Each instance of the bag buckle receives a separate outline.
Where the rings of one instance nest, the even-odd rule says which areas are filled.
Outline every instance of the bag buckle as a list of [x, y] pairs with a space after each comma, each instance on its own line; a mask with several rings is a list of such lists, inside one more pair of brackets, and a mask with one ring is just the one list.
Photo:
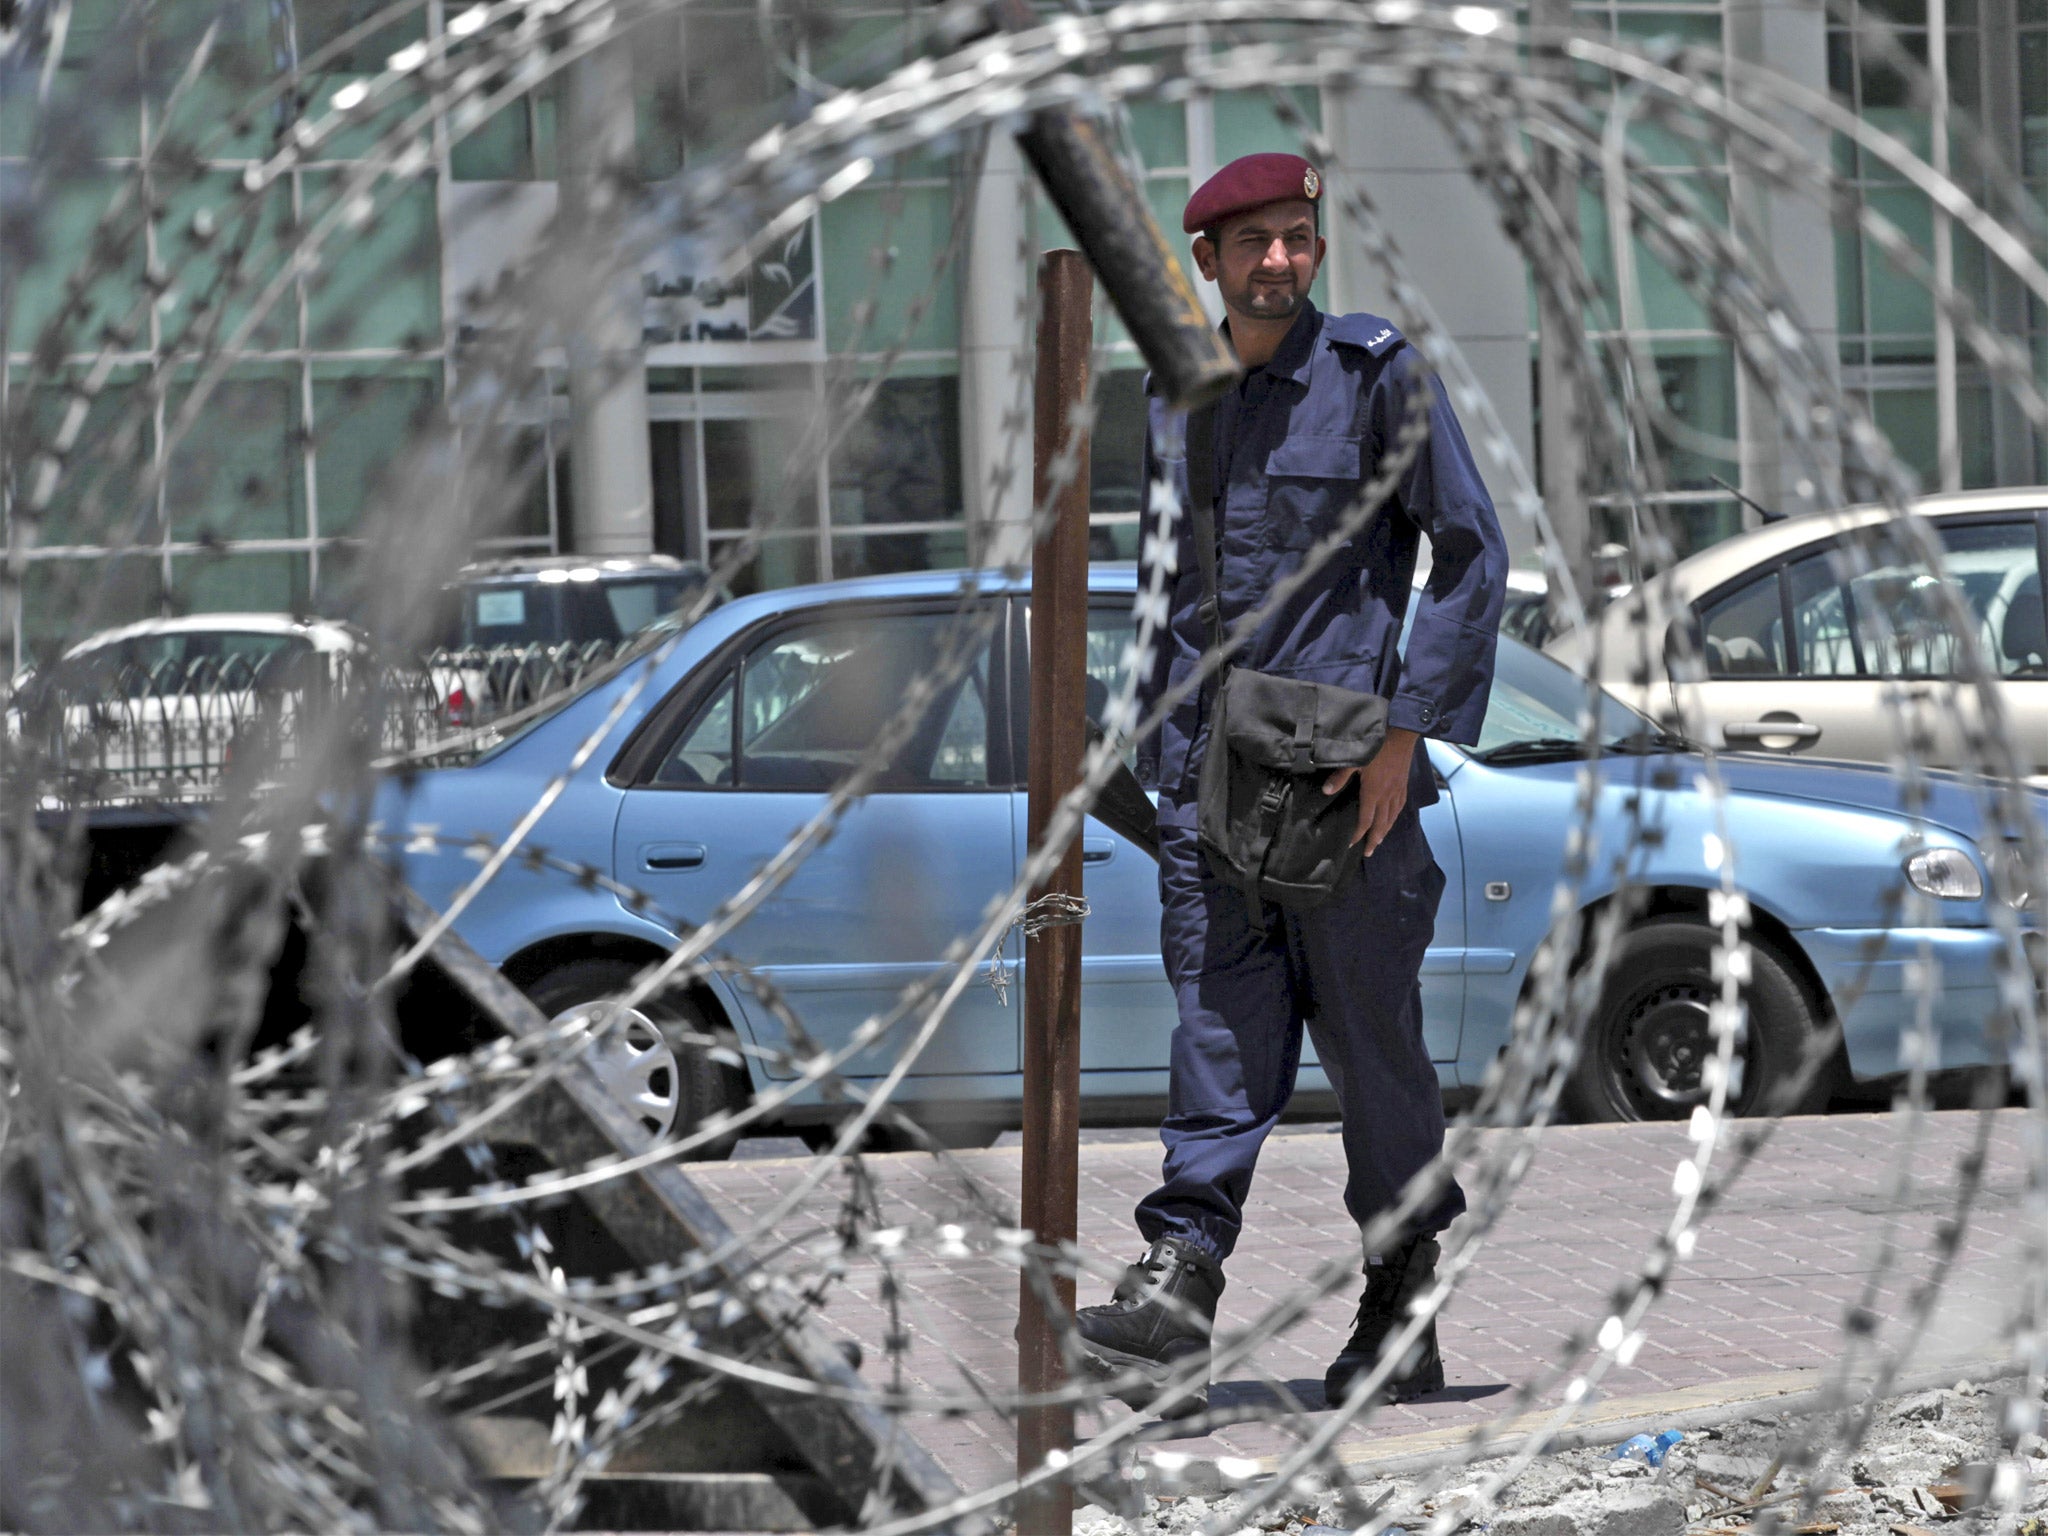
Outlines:
[[1296, 774], [1305, 775], [1313, 770], [1311, 748], [1314, 735], [1314, 722], [1313, 717], [1297, 720], [1292, 745], [1293, 750], [1292, 771]]

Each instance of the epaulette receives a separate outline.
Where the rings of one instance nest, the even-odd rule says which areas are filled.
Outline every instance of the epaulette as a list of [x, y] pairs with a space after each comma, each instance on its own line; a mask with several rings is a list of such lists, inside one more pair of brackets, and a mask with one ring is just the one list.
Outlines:
[[1323, 332], [1332, 343], [1362, 348], [1375, 356], [1384, 356], [1403, 343], [1404, 337], [1392, 323], [1378, 316], [1362, 312], [1327, 316]]

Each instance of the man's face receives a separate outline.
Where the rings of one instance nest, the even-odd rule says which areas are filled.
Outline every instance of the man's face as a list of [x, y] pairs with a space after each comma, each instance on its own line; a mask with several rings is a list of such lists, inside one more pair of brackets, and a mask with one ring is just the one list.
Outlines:
[[1213, 243], [1206, 235], [1196, 238], [1192, 249], [1202, 276], [1217, 283], [1224, 305], [1231, 313], [1262, 321], [1289, 319], [1300, 309], [1325, 255], [1326, 243], [1317, 233], [1314, 206], [1304, 199], [1273, 203], [1230, 218], [1218, 229]]

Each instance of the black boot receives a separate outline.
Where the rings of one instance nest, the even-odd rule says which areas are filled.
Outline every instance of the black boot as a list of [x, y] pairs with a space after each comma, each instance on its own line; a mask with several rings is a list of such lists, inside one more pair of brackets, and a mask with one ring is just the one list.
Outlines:
[[[1145, 1384], [1119, 1393], [1134, 1409], [1149, 1407], [1169, 1377], [1187, 1369], [1189, 1360], [1208, 1355], [1216, 1307], [1225, 1281], [1219, 1265], [1211, 1257], [1181, 1240], [1166, 1238], [1154, 1243], [1143, 1259], [1129, 1267], [1109, 1303], [1077, 1310], [1076, 1325], [1089, 1355], [1102, 1367], [1117, 1374], [1141, 1373]], [[1206, 1408], [1206, 1368], [1201, 1391], [1179, 1398], [1168, 1411], [1174, 1418]]]
[[[1439, 1246], [1433, 1238], [1411, 1238], [1378, 1262], [1366, 1265], [1366, 1283], [1351, 1336], [1325, 1374], [1325, 1398], [1332, 1407], [1343, 1400], [1355, 1379], [1375, 1367], [1385, 1342], [1407, 1323], [1411, 1303], [1434, 1286]], [[1442, 1390], [1446, 1381], [1433, 1318], [1408, 1354], [1385, 1383], [1379, 1400], [1397, 1403]]]

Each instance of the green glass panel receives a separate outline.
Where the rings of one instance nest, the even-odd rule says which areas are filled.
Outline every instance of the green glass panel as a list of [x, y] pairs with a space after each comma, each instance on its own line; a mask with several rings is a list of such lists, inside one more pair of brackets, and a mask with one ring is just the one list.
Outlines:
[[212, 63], [171, 102], [161, 95], [152, 104], [152, 131], [158, 140], [187, 144], [209, 160], [251, 160], [268, 156], [276, 145], [281, 114], [277, 104], [259, 105], [256, 98], [272, 84], [276, 75], [259, 55], [238, 52]]
[[[1869, 327], [1872, 334], [1925, 336], [1933, 330], [1933, 307], [1924, 283], [1899, 271], [1875, 244], [1867, 242], [1869, 259], [1865, 263], [1868, 287]], [[1874, 188], [1865, 195], [1871, 210], [1889, 220], [1924, 257], [1932, 255], [1932, 222], [1930, 206], [1922, 194], [1902, 189]]]
[[2017, 18], [2022, 25], [2039, 24], [2048, 24], [2048, 0], [2017, 0]]
[[1854, 86], [1854, 47], [1851, 34], [1844, 29], [1830, 27], [1827, 34], [1826, 49], [1829, 90], [1844, 98], [1853, 98]]
[[[152, 131], [158, 138], [185, 142], [207, 158], [249, 158], [269, 153], [292, 114], [288, 91], [269, 95], [290, 56], [281, 34], [275, 33], [267, 0], [226, 0], [217, 4], [158, 5], [147, 14], [147, 56], [156, 84], [151, 88]], [[196, 56], [210, 27], [213, 33], [204, 68], [172, 100], [172, 91]]]
[[305, 613], [310, 586], [308, 556], [298, 554], [259, 553], [178, 557], [173, 559], [170, 605], [177, 612], [254, 612]]
[[1959, 387], [1957, 400], [1958, 434], [1962, 484], [1965, 489], [1992, 487], [1999, 483], [1996, 473], [1992, 397], [1990, 388]]
[[2021, 135], [2021, 155], [2023, 174], [2029, 177], [2048, 177], [2048, 31], [2024, 33], [2019, 40], [2019, 72], [2022, 122]]
[[[739, 567], [732, 577], [730, 588], [735, 596], [817, 582], [819, 578], [816, 535], [804, 533], [763, 539], [756, 553]], [[721, 562], [731, 546], [715, 541], [710, 547], [710, 561], [715, 567]]]
[[914, 35], [901, 16], [839, 17], [828, 11], [820, 14], [827, 21], [821, 35], [811, 41], [811, 66], [814, 72], [845, 84], [863, 81], [877, 71], [885, 72], [906, 62]]
[[831, 520], [837, 525], [940, 521], [963, 516], [957, 376], [891, 377], [880, 384], [866, 410], [846, 427], [831, 453]]
[[1142, 456], [1147, 423], [1142, 369], [1120, 368], [1096, 374], [1096, 420], [1091, 443], [1091, 511], [1098, 513], [1134, 512], [1143, 510]]
[[683, 166], [686, 123], [679, 82], [666, 82], [660, 86], [642, 89], [635, 94], [637, 172], [644, 181], [659, 181], [678, 175]]
[[791, 529], [816, 526], [816, 481], [813, 458], [806, 453], [805, 421], [790, 416], [749, 419], [707, 421], [701, 424], [707, 502], [706, 523], [713, 531], [736, 532], [751, 529], [779, 534]]
[[1717, 499], [1712, 501], [1675, 503], [1661, 509], [1667, 521], [1676, 552], [1680, 558], [1708, 547], [1743, 531], [1743, 514], [1741, 504], [1731, 499]]
[[[316, 153], [319, 160], [349, 160], [369, 157], [380, 142], [410, 116], [419, 104], [410, 92], [401, 92], [392, 103], [378, 110], [356, 109], [346, 118], [346, 126], [324, 139]], [[324, 122], [331, 116], [334, 94], [367, 77], [340, 71], [323, 73], [307, 82], [306, 91], [312, 103], [307, 115], [311, 119]]]
[[[382, 70], [392, 53], [427, 36], [426, 0], [415, 0], [409, 5], [393, 6], [390, 0], [292, 0], [299, 57], [308, 65], [318, 60], [321, 68], [367, 74]], [[396, 12], [391, 19], [355, 38], [350, 35], [388, 11]], [[323, 51], [340, 44], [332, 58], [321, 59]]]
[[[1270, 151], [1300, 153], [1302, 148], [1299, 130], [1281, 122], [1270, 96], [1264, 91], [1235, 91], [1216, 94], [1213, 103], [1216, 154], [1219, 165], [1246, 154]], [[1313, 88], [1289, 88], [1289, 95], [1310, 125], [1321, 127], [1320, 96]]]
[[[1928, 115], [1918, 110], [1885, 107], [1864, 110], [1862, 117], [1869, 126], [1896, 140], [1914, 155], [1926, 160], [1931, 152], [1931, 130]], [[1903, 178], [1885, 160], [1867, 151], [1862, 157], [1863, 178], [1872, 182], [1899, 182]]]
[[1918, 473], [1924, 486], [1938, 485], [1938, 432], [1934, 389], [1889, 389], [1876, 392], [1870, 397], [1871, 412], [1877, 426], [1889, 441], [1895, 454]]
[[332, 365], [320, 365], [313, 380], [314, 443], [320, 532], [324, 537], [359, 530], [383, 471], [400, 462], [416, 431], [430, 422], [439, 396], [439, 370], [348, 374], [329, 371]]
[[[306, 532], [299, 380], [295, 368], [234, 375], [220, 381], [206, 397], [186, 435], [172, 445], [164, 492], [174, 541], [300, 537]], [[191, 386], [179, 383], [171, 388], [166, 403], [166, 426], [176, 422], [191, 396]]]
[[[244, 192], [238, 174], [207, 171], [167, 194], [157, 228], [157, 251], [172, 281], [160, 308], [166, 351], [193, 350], [229, 345], [252, 314], [258, 297], [284, 272], [285, 249], [292, 236], [290, 183], [278, 182], [256, 196]], [[264, 351], [292, 348], [298, 343], [298, 301], [294, 285], [286, 281], [257, 325], [236, 344], [237, 350]]]
[[[1738, 434], [1736, 410], [1736, 367], [1730, 346], [1720, 342], [1663, 342], [1656, 344], [1655, 368], [1665, 407], [1678, 421], [1699, 432], [1733, 440]], [[1710, 455], [1689, 446], [1670, 444], [1663, 447], [1663, 467], [1667, 488], [1674, 490], [1705, 490], [1714, 488], [1714, 478], [1736, 483], [1740, 467], [1731, 459]]]
[[[29, 351], [61, 311], [68, 313], [61, 349], [68, 354], [99, 349], [105, 326], [122, 320], [136, 328], [126, 348], [139, 351], [147, 345], [146, 321], [138, 308], [145, 251], [137, 199], [128, 199], [126, 210], [105, 233], [98, 224], [130, 177], [117, 169], [95, 168], [42, 187], [40, 205], [27, 188], [28, 166], [0, 166], [0, 193], [11, 209], [36, 210], [33, 240], [17, 235], [0, 243], [0, 269], [14, 263], [15, 296], [8, 345], [17, 352]], [[89, 262], [99, 270], [78, 308], [69, 308], [68, 286], [74, 274], [83, 274]]]
[[1925, 27], [1927, 19], [1927, 0], [1858, 0], [1857, 8], [1861, 14], [1859, 19], [1865, 22], [1880, 21], [1889, 22], [1895, 25]]
[[536, 90], [532, 97], [532, 125], [533, 175], [538, 180], [555, 180], [559, 175], [557, 155], [558, 93], [553, 82]]
[[99, 630], [160, 615], [163, 607], [162, 558], [151, 551], [87, 560], [50, 560], [33, 562], [23, 584], [23, 625], [27, 662], [45, 666], [71, 645]]
[[450, 157], [451, 176], [458, 181], [512, 181], [533, 179], [534, 163], [528, 102], [522, 98], [510, 104], [453, 144]]
[[93, 5], [73, 4], [64, 58], [50, 79], [48, 103], [40, 104], [41, 79], [39, 69], [11, 69], [0, 83], [0, 155], [30, 154], [38, 115], [47, 112], [54, 136], [76, 158], [130, 156], [138, 153], [140, 114], [130, 92], [134, 62], [133, 39], [110, 30], [113, 18], [97, 0]]
[[[1899, 457], [1918, 473], [1924, 486], [1931, 489], [1939, 485], [1938, 442], [1939, 429], [1935, 390], [1930, 388], [1876, 390], [1870, 398], [1873, 417]], [[1966, 489], [1996, 484], [1990, 391], [1984, 388], [1965, 386], [1958, 390], [1957, 425], [1962, 483]]]
[[1631, 6], [1618, 11], [1615, 29], [1619, 37], [1637, 45], [1689, 45], [1719, 48], [1722, 44], [1722, 27], [1720, 14], [1710, 12], [1665, 10]]
[[1837, 328], [1844, 335], [1861, 335], [1866, 329], [1862, 275], [1863, 238], [1856, 230], [1837, 227], [1833, 234], [1836, 280]]
[[1948, 34], [1948, 65], [1950, 77], [1949, 99], [1957, 107], [1974, 112], [1979, 108], [1982, 96], [1982, 71], [1977, 32], [1951, 29]]
[[1628, 141], [1631, 150], [1650, 166], [1717, 169], [1725, 165], [1725, 157], [1719, 145], [1690, 133], [1646, 119], [1639, 111], [1629, 124]]
[[1142, 160], [1149, 169], [1177, 169], [1186, 167], [1188, 162], [1186, 109], [1183, 103], [1140, 100], [1128, 104], [1132, 136]]
[[[108, 544], [115, 529], [124, 537], [153, 538], [149, 518], [139, 518], [135, 494], [145, 485], [153, 456], [153, 416], [135, 370], [121, 370], [100, 389], [87, 408], [84, 424], [71, 445], [49, 494], [35, 545], [43, 547]], [[38, 453], [53, 447], [73, 399], [68, 387], [39, 382], [33, 388], [31, 436], [13, 446], [22, 466], [22, 507], [35, 483], [31, 468]]]
[[[371, 217], [356, 229], [339, 231], [324, 244], [319, 269], [308, 283], [311, 348], [336, 351], [365, 347], [434, 350], [441, 341], [440, 252], [432, 181], [399, 184], [384, 178], [370, 188], [377, 205]], [[345, 185], [342, 172], [308, 173], [303, 178], [305, 203], [309, 216], [316, 216]]]
[[958, 569], [967, 565], [967, 533], [963, 524], [949, 524], [918, 532], [860, 535], [837, 535], [832, 540], [834, 575], [840, 578], [928, 570]]
[[[1639, 236], [1633, 242], [1633, 260], [1642, 327], [1651, 331], [1706, 330], [1714, 328], [1705, 307], [1649, 248]], [[1605, 301], [1606, 323], [1618, 325], [1626, 313], [1619, 301], [1611, 253], [1610, 231], [1604, 201], [1593, 191], [1581, 188], [1581, 224], [1586, 265]]]
[[[921, 187], [855, 191], [824, 208], [821, 218], [826, 298], [826, 340], [832, 348], [880, 351], [904, 343], [921, 350], [949, 349], [958, 345], [957, 262], [949, 264], [934, 286], [932, 264], [947, 243], [952, 210], [949, 190]], [[929, 300], [920, 317], [911, 323], [912, 306], [930, 290]], [[872, 304], [872, 315], [865, 327], [857, 323], [857, 307]]]

